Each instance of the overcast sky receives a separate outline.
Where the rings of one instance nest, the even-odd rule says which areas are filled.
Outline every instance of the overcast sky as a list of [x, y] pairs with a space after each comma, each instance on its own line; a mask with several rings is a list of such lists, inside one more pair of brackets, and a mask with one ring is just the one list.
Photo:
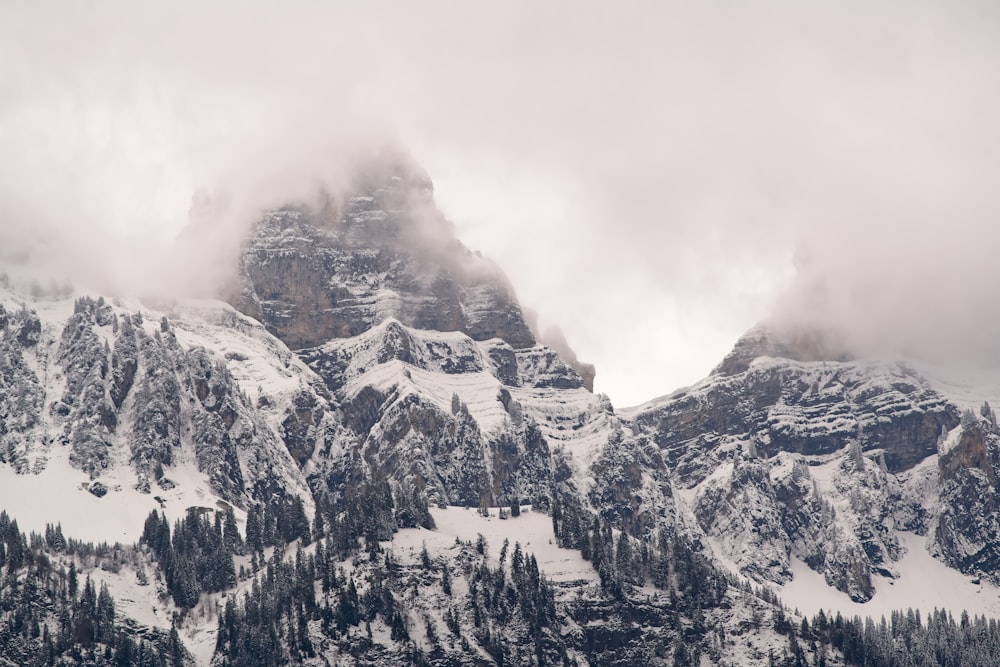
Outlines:
[[1000, 336], [997, 297], [1000, 289], [1000, 4], [988, 1], [706, 2], [20, 2], [0, 0], [0, 256], [31, 251], [61, 269], [105, 278], [109, 271], [135, 285], [147, 261], [131, 249], [151, 238], [169, 240], [185, 225], [194, 191], [224, 189], [255, 205], [337, 180], [352, 147], [386, 136], [406, 145], [435, 181], [438, 201], [466, 244], [495, 259], [508, 273], [525, 304], [562, 329], [581, 357], [598, 365], [597, 386], [621, 406], [638, 403], [704, 377], [748, 326], [770, 317], [838, 325], [860, 339], [909, 346], [928, 341], [952, 349], [989, 348]]

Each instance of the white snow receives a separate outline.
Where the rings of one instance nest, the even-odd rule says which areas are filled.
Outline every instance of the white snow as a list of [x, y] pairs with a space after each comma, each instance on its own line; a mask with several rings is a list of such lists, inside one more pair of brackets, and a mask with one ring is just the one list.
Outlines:
[[259, 389], [272, 396], [290, 395], [301, 385], [304, 376], [313, 376], [312, 371], [282, 343], [267, 332], [261, 324], [239, 313], [223, 302], [209, 301], [185, 302], [171, 311], [169, 316], [178, 341], [184, 348], [202, 346], [227, 360], [227, 367], [244, 392], [255, 397]]
[[61, 523], [64, 536], [88, 541], [131, 544], [139, 539], [145, 519], [152, 510], [163, 510], [171, 521], [183, 517], [188, 507], [197, 506], [216, 508], [221, 499], [211, 492], [206, 476], [189, 465], [182, 464], [168, 469], [168, 475], [177, 485], [171, 490], [162, 490], [154, 486], [152, 493], [144, 494], [133, 488], [137, 478], [131, 470], [123, 466], [106, 471], [99, 480], [109, 489], [105, 497], [99, 498], [84, 488], [91, 483], [88, 475], [69, 465], [67, 449], [55, 448], [50, 451], [48, 466], [39, 474], [17, 475], [10, 466], [0, 464], [0, 508], [16, 519], [22, 530], [44, 533], [46, 523]]
[[606, 413], [600, 398], [583, 388], [573, 389], [527, 388], [508, 388], [511, 394], [523, 407], [525, 413], [535, 419], [551, 448], [563, 447], [582, 464], [581, 469], [586, 469], [599, 452], [600, 448], [607, 444], [616, 420]]
[[169, 630], [174, 609], [170, 603], [161, 601], [157, 594], [157, 584], [153, 578], [151, 569], [147, 568], [146, 572], [150, 582], [144, 586], [139, 585], [135, 570], [130, 567], [124, 567], [117, 573], [109, 572], [96, 568], [80, 568], [81, 575], [90, 576], [98, 589], [102, 583], [106, 583], [116, 605], [116, 613], [129, 618], [142, 625]]
[[501, 383], [487, 371], [457, 374], [442, 373], [425, 370], [396, 359], [392, 359], [368, 370], [345, 386], [344, 392], [347, 397], [353, 397], [365, 387], [371, 387], [384, 393], [394, 388], [398, 390], [400, 398], [409, 394], [415, 394], [432, 401], [445, 413], [451, 412], [452, 397], [457, 394], [478, 424], [482, 432], [488, 433], [499, 428], [508, 417], [498, 398]]
[[489, 518], [482, 517], [476, 509], [458, 507], [430, 508], [437, 528], [432, 531], [421, 529], [404, 529], [397, 532], [392, 541], [393, 548], [406, 553], [415, 551], [418, 555], [425, 542], [429, 551], [446, 549], [454, 546], [456, 538], [474, 543], [480, 534], [486, 539], [490, 556], [497, 560], [505, 538], [509, 543], [509, 554], [513, 550], [515, 543], [519, 541], [523, 552], [534, 554], [540, 570], [553, 582], [581, 582], [597, 583], [598, 576], [589, 563], [582, 559], [579, 551], [560, 548], [556, 543], [551, 517], [545, 514], [531, 511], [529, 506], [524, 506], [520, 516], [500, 520], [498, 507], [491, 509]]
[[901, 532], [900, 537], [906, 548], [906, 555], [894, 565], [900, 576], [894, 580], [879, 576], [872, 578], [877, 592], [867, 603], [854, 603], [847, 595], [828, 586], [822, 576], [797, 559], [792, 560], [793, 580], [776, 589], [780, 597], [788, 606], [810, 615], [817, 613], [820, 609], [854, 615], [878, 617], [889, 614], [892, 610], [913, 608], [925, 613], [936, 607], [949, 610], [956, 615], [965, 610], [971, 613], [1000, 618], [1000, 589], [984, 582], [975, 585], [972, 579], [934, 559], [926, 549], [925, 538], [911, 533]]

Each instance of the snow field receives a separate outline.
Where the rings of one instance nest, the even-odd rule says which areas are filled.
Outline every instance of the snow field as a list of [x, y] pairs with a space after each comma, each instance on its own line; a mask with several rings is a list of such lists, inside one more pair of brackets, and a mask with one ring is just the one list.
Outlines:
[[401, 557], [414, 552], [417, 559], [425, 542], [430, 553], [438, 553], [454, 547], [456, 539], [475, 543], [480, 533], [486, 539], [490, 557], [497, 560], [505, 538], [509, 543], [508, 558], [516, 542], [520, 542], [523, 553], [533, 553], [540, 569], [552, 582], [581, 582], [598, 583], [598, 577], [588, 561], [583, 560], [578, 551], [560, 548], [556, 543], [551, 517], [543, 513], [533, 512], [528, 505], [522, 507], [521, 516], [499, 520], [499, 508], [490, 508], [490, 518], [482, 517], [476, 509], [458, 507], [430, 508], [436, 525], [435, 530], [417, 529], [401, 529], [394, 537], [391, 546]]
[[888, 617], [892, 610], [918, 609], [925, 614], [936, 608], [949, 610], [957, 617], [962, 611], [994, 618], [1000, 617], [1000, 589], [985, 582], [977, 584], [969, 577], [944, 565], [927, 551], [925, 537], [903, 532], [901, 538], [906, 548], [906, 554], [893, 565], [900, 577], [894, 580], [875, 575], [874, 580], [876, 593], [868, 603], [855, 603], [848, 596], [828, 586], [822, 576], [797, 559], [792, 560], [793, 579], [781, 587], [775, 588], [779, 596], [788, 606], [811, 616], [821, 609], [849, 615], [871, 616], [874, 620], [883, 615]]

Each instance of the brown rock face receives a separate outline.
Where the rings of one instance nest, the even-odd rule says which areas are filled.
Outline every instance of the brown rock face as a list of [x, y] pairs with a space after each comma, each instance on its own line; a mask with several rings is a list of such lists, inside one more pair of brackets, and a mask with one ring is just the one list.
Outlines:
[[942, 478], [946, 480], [954, 480], [960, 472], [973, 469], [981, 471], [992, 485], [996, 483], [996, 476], [994, 464], [991, 458], [987, 440], [987, 434], [981, 425], [963, 430], [960, 436], [958, 444], [939, 459], [939, 467]]
[[996, 541], [1000, 530], [1000, 495], [997, 488], [998, 471], [1000, 467], [1000, 439], [994, 426], [974, 417], [967, 419], [963, 417], [963, 430], [956, 445], [943, 454], [939, 460], [941, 513], [934, 528], [935, 541], [945, 563], [967, 574], [985, 576], [995, 583], [1000, 579], [1000, 544]]
[[391, 160], [362, 170], [350, 195], [337, 205], [291, 207], [266, 214], [255, 228], [242, 254], [241, 293], [230, 299], [235, 307], [260, 321], [293, 350], [317, 346], [331, 339], [357, 335], [391, 316], [413, 328], [443, 331], [462, 331], [478, 341], [499, 337], [515, 348], [531, 347], [535, 342], [509, 284], [498, 267], [465, 247], [454, 238], [453, 230], [434, 205], [432, 186], [425, 174], [403, 160]]

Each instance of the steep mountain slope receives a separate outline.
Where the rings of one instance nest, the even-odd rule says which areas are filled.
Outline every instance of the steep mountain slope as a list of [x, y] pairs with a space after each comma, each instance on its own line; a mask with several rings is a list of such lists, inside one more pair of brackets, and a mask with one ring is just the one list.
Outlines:
[[[431, 247], [444, 227], [427, 230], [426, 184], [405, 181], [391, 168], [368, 195], [349, 196], [347, 214], [330, 228], [330, 219], [302, 208], [270, 214], [251, 232], [242, 266], [245, 289], [237, 305], [255, 310], [269, 329], [300, 346], [315, 327], [315, 345], [294, 354], [258, 323], [217, 302], [141, 304], [12, 286], [2, 291], [1, 501], [30, 530], [52, 534], [54, 521], [76, 538], [125, 541], [112, 549], [111, 576], [99, 575], [121, 599], [133, 633], [149, 627], [177, 630], [197, 662], [207, 662], [212, 654], [199, 622], [234, 578], [235, 564], [216, 569], [227, 557], [258, 573], [266, 560], [280, 568], [280, 543], [327, 535], [340, 560], [353, 556], [360, 540], [371, 546], [404, 527], [434, 526], [428, 503], [479, 506], [516, 505], [523, 499], [562, 515], [546, 537], [598, 554], [610, 549], [612, 523], [649, 535], [660, 528], [675, 536], [663, 463], [628, 437], [606, 398], [591, 394], [584, 379], [553, 350], [536, 344], [507, 285], [493, 266], [446, 237], [441, 247]], [[65, 572], [73, 565], [96, 577], [99, 560], [81, 560], [79, 547], [63, 552], [41, 539], [36, 545]], [[311, 319], [323, 294], [337, 294], [324, 314], [331, 329]], [[268, 282], [298, 276], [287, 294]], [[622, 603], [604, 597], [589, 613]], [[379, 299], [369, 300], [364, 285], [377, 283]], [[609, 556], [601, 573], [608, 579], [615, 559]], [[299, 275], [295, 267], [333, 267]], [[199, 591], [211, 597], [195, 611]], [[150, 571], [158, 586], [143, 590]], [[202, 520], [215, 512], [215, 531]], [[127, 546], [141, 531], [142, 545]], [[639, 641], [629, 633], [617, 642]]]
[[907, 364], [851, 360], [844, 357], [823, 360], [823, 348], [814, 337], [790, 337], [764, 327], [750, 332], [710, 377], [696, 385], [627, 412], [628, 421], [658, 444], [670, 464], [671, 474], [719, 557], [756, 581], [787, 584], [798, 561], [820, 574], [827, 583], [856, 601], [870, 600], [883, 579], [891, 581], [898, 577], [896, 565], [907, 553], [908, 534], [926, 537], [926, 549], [948, 567], [998, 583], [993, 554], [996, 488], [988, 481], [995, 478], [996, 425], [988, 403], [979, 415], [968, 411], [960, 421], [962, 401], [955, 400]]
[[[303, 661], [320, 646], [326, 656], [353, 656], [364, 665], [419, 660], [440, 650], [442, 632], [467, 637], [445, 651], [455, 659], [523, 660], [523, 645], [554, 661], [570, 655], [582, 664], [621, 651], [620, 664], [644, 664], [673, 652], [684, 620], [704, 608], [721, 628], [732, 619], [713, 610], [720, 600], [740, 597], [696, 550], [689, 549], [663, 511], [672, 496], [660, 460], [637, 448], [605, 399], [586, 390], [579, 375], [541, 345], [517, 349], [498, 338], [479, 342], [460, 332], [418, 331], [389, 318], [361, 335], [303, 351], [301, 361], [255, 322], [218, 303], [144, 305], [61, 295], [36, 298], [10, 288], [3, 292], [3, 451], [0, 502], [32, 531], [33, 559], [56, 569], [51, 596], [67, 589], [72, 568], [108, 589], [117, 630], [56, 639], [48, 649], [70, 658], [81, 646], [114, 655], [145, 638], [156, 638], [147, 655], [185, 654], [198, 665], [240, 654], [243, 638], [226, 624], [255, 602], [226, 595], [275, 585], [263, 570], [284, 572], [285, 539], [301, 546], [322, 539], [301, 556], [314, 565], [287, 575], [307, 578], [321, 558], [333, 572], [327, 603], [347, 614], [344, 570], [354, 572], [359, 600], [375, 638], [356, 635], [359, 620], [348, 614], [340, 630], [325, 629], [322, 608], [304, 600], [303, 639], [278, 641], [260, 655]], [[408, 548], [405, 528], [451, 519], [458, 510], [428, 511], [427, 502], [473, 506], [518, 504], [521, 497], [554, 514], [509, 519], [513, 532], [498, 533], [469, 509], [460, 534], [422, 533], [431, 545], [432, 566], [395, 565], [391, 551]], [[662, 572], [684, 566], [718, 582], [708, 593], [686, 593], [687, 578], [679, 578], [674, 599], [665, 593], [640, 605], [627, 591], [652, 567], [651, 552], [623, 533], [614, 538], [612, 524], [663, 538]], [[559, 576], [513, 542], [564, 543], [603, 563], [597, 571], [576, 555], [584, 575], [558, 584], [558, 594], [539, 573]], [[514, 556], [476, 554], [474, 543], [455, 550], [455, 537], [471, 540], [471, 529], [509, 537]], [[445, 588], [443, 568], [453, 570], [464, 594], [446, 619], [437, 605]], [[354, 559], [361, 543], [390, 555], [364, 566]], [[700, 632], [686, 650], [726, 655]], [[28, 629], [18, 656], [49, 645]], [[27, 550], [15, 522], [4, 550]], [[76, 538], [125, 542], [96, 547], [62, 539], [63, 531]], [[61, 621], [42, 611], [31, 622], [45, 631]], [[410, 601], [408, 588], [428, 585], [442, 590]], [[24, 566], [21, 558], [4, 565], [8, 583]], [[71, 614], [90, 619], [83, 599], [72, 603]], [[215, 613], [223, 620], [218, 631], [203, 628]], [[7, 583], [0, 592], [9, 601], [21, 595]], [[760, 660], [775, 634], [753, 649]], [[297, 523], [293, 500], [301, 501], [303, 527]], [[491, 618], [485, 635], [476, 614]], [[638, 633], [631, 627], [640, 621], [650, 629]], [[628, 575], [612, 569], [628, 561]]]
[[[5, 506], [23, 516], [39, 505], [60, 511], [40, 519], [70, 522], [75, 536], [108, 540], [132, 534], [150, 509], [161, 507], [180, 517], [191, 503], [214, 504], [213, 498], [239, 507], [274, 496], [309, 496], [304, 476], [282, 441], [281, 422], [291, 414], [293, 395], [311, 382], [322, 392], [322, 384], [262, 327], [220, 303], [191, 304], [167, 314], [138, 304], [114, 305], [102, 298], [28, 300], [8, 289], [0, 293], [0, 363], [3, 371], [0, 383], [0, 459], [6, 488], [24, 492], [5, 494]], [[95, 510], [98, 517], [125, 513], [134, 519], [130, 526], [89, 520]], [[265, 385], [273, 396], [263, 401], [260, 392]], [[31, 488], [46, 488], [41, 502]]]
[[[17, 637], [0, 659], [24, 661], [43, 652], [71, 664], [453, 664], [783, 664], [863, 662], [867, 651], [890, 651], [891, 639], [838, 616], [807, 619], [780, 606], [775, 589], [801, 598], [802, 582], [818, 582], [848, 604], [882, 599], [888, 582], [908, 586], [915, 554], [987, 595], [997, 583], [1000, 431], [988, 405], [973, 413], [979, 392], [928, 380], [906, 364], [854, 361], [817, 335], [788, 337], [762, 327], [749, 333], [711, 376], [695, 386], [619, 414], [607, 397], [590, 392], [593, 374], [556, 335], [557, 350], [540, 343], [498, 268], [462, 246], [433, 204], [431, 184], [406, 160], [392, 159], [363, 166], [348, 193], [266, 213], [248, 232], [238, 268], [240, 288], [229, 302], [141, 302], [6, 284], [0, 290], [0, 506], [21, 523], [0, 516], [0, 638]], [[994, 636], [984, 630], [969, 640], [964, 656], [986, 654]], [[899, 621], [891, 631], [912, 640], [924, 626]], [[69, 584], [76, 576], [89, 576], [89, 595]], [[954, 597], [921, 598], [959, 610]]]

